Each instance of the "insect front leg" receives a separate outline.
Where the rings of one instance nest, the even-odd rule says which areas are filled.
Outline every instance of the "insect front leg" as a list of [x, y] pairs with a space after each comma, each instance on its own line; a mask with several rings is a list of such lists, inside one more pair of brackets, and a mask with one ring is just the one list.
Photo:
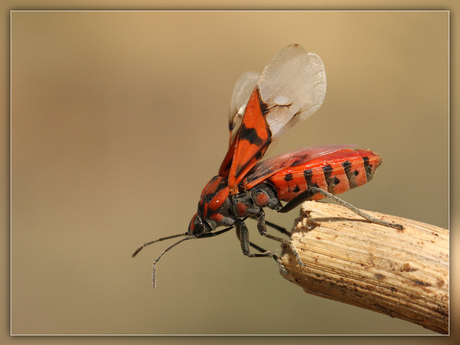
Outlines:
[[[261, 253], [263, 253], [267, 251], [267, 250], [261, 247], [250, 241], [249, 240], [249, 245], [256, 250]], [[239, 240], [241, 241], [240, 232], [237, 227], [237, 229], [236, 233]]]
[[[271, 251], [267, 251], [259, 253], [252, 253], [249, 248], [251, 244], [249, 240], [249, 233], [248, 229], [243, 221], [238, 221], [236, 224], [236, 229], [237, 235], [241, 243], [241, 247], [244, 255], [251, 257], [270, 257], [274, 259], [277, 263], [279, 267], [283, 274], [289, 273], [282, 263], [278, 255]], [[256, 246], [258, 250], [262, 250], [260, 247]]]
[[257, 226], [258, 230], [261, 235], [271, 239], [285, 244], [290, 248], [292, 252], [295, 256], [300, 266], [304, 266], [305, 264], [303, 263], [297, 250], [290, 240], [285, 239], [275, 236], [272, 235], [267, 232], [266, 224], [265, 215], [264, 211], [261, 209], [258, 214], [257, 216], [258, 220]]

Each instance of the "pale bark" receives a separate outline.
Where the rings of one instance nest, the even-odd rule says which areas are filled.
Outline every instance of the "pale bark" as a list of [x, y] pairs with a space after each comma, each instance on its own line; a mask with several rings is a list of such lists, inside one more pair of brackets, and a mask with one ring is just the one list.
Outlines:
[[449, 305], [449, 235], [447, 230], [438, 227], [407, 219], [372, 212], [364, 211], [375, 217], [405, 226], [402, 231], [368, 222], [341, 205], [309, 201], [302, 205], [301, 216], [293, 230], [292, 240], [305, 266], [301, 267], [289, 249], [284, 248], [281, 260], [290, 273], [283, 276], [303, 288], [305, 292], [368, 309], [415, 323], [433, 331], [444, 334], [448, 334]]

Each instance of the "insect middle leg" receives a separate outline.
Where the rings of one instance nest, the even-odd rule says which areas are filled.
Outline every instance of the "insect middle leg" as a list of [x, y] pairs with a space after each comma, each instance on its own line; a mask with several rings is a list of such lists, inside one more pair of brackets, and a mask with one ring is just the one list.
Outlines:
[[[285, 228], [271, 222], [267, 221], [265, 221], [266, 225], [269, 226], [290, 237], [293, 234], [285, 229]], [[249, 244], [251, 247], [262, 253], [267, 251], [268, 250], [264, 249], [261, 247], [250, 241]]]
[[291, 237], [292, 233], [289, 231], [285, 229], [285, 228], [273, 223], [266, 220], [265, 219], [265, 224], [273, 228], [281, 233], [286, 235], [290, 237]]
[[[278, 255], [271, 251], [263, 251], [263, 249], [254, 244], [249, 241], [249, 232], [247, 227], [243, 221], [239, 221], [236, 225], [236, 229], [237, 235], [241, 243], [241, 247], [244, 255], [251, 257], [270, 257], [274, 259], [277, 263], [279, 267], [283, 274], [289, 273], [282, 263]], [[254, 247], [262, 253], [252, 253], [250, 250], [250, 245]]]
[[290, 240], [285, 239], [272, 235], [267, 232], [265, 216], [265, 214], [263, 210], [259, 210], [261, 211], [257, 214], [258, 221], [257, 226], [258, 230], [261, 235], [276, 241], [283, 243], [289, 247], [296, 258], [300, 266], [304, 266], [305, 264], [303, 263], [297, 250]]

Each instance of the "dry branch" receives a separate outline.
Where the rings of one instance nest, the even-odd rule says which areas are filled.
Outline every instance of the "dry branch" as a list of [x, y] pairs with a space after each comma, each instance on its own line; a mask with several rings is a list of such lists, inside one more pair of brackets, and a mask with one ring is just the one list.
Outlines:
[[309, 201], [302, 205], [301, 216], [293, 230], [292, 239], [305, 266], [301, 267], [289, 249], [283, 248], [282, 262], [289, 271], [284, 277], [303, 288], [305, 292], [375, 311], [411, 322], [442, 334], [448, 334], [449, 304], [449, 237], [448, 230], [407, 219], [366, 211], [372, 216], [403, 225], [402, 231], [368, 222], [346, 208], [338, 205]]

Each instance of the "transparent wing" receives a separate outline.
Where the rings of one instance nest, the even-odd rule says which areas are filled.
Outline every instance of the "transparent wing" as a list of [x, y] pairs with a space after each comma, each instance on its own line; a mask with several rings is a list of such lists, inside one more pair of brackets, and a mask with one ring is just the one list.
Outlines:
[[315, 54], [306, 52], [300, 45], [293, 44], [286, 47], [276, 54], [272, 60], [266, 66], [257, 84], [260, 92], [261, 99], [266, 105], [266, 120], [268, 124], [272, 135], [272, 139], [274, 139], [296, 124], [304, 120], [314, 113], [322, 104], [326, 93], [326, 78], [325, 69], [321, 59]]
[[299, 165], [316, 158], [346, 149], [352, 149], [357, 146], [348, 144], [346, 145], [321, 145], [298, 149], [278, 155], [260, 162], [251, 170], [243, 181], [245, 188], [249, 189], [278, 172], [285, 169]]
[[230, 105], [229, 119], [230, 141], [230, 146], [240, 126], [243, 115], [250, 95], [257, 83], [260, 77], [260, 74], [255, 72], [244, 72], [239, 78], [236, 83], [234, 88]]

